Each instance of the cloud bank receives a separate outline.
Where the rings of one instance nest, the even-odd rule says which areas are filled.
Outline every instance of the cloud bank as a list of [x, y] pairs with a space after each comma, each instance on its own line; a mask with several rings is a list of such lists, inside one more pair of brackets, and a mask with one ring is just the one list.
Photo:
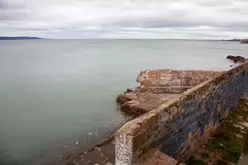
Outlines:
[[0, 35], [11, 36], [35, 36], [49, 38], [144, 38], [173, 39], [177, 38], [184, 39], [214, 39], [239, 38], [244, 38], [248, 37], [248, 0], [181, 0], [96, 0], [4, 0], [0, 0], [0, 15], [1, 19], [0, 26], [1, 30]]

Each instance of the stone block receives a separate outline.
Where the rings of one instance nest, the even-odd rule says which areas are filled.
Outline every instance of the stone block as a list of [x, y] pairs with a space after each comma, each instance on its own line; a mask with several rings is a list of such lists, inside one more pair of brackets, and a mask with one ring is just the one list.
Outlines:
[[179, 79], [173, 79], [173, 80], [169, 82], [169, 86], [173, 87], [174, 86], [181, 86], [181, 80]]
[[169, 73], [165, 74], [167, 73], [161, 73], [160, 78], [162, 80], [167, 80], [168, 81], [173, 79], [173, 78], [172, 74], [167, 74]]
[[103, 165], [114, 165], [112, 163], [108, 162]]
[[128, 126], [126, 132], [127, 130], [127, 134], [133, 136], [139, 132], [141, 128], [141, 125], [136, 123], [130, 123]]
[[147, 144], [148, 139], [146, 137], [147, 132], [144, 130], [141, 131], [133, 137], [133, 142], [132, 140], [133, 146], [133, 152], [137, 152], [141, 147], [145, 145], [146, 142]]
[[178, 112], [178, 107], [174, 106], [173, 106], [169, 108], [169, 113], [173, 116], [175, 116]]

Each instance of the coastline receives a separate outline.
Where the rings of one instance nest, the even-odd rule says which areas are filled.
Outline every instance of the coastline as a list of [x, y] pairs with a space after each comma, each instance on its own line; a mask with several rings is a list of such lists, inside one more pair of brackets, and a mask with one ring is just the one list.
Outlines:
[[[124, 130], [124, 128], [137, 130], [130, 125], [131, 123], [136, 121], [136, 120], [145, 118], [145, 116], [149, 116], [150, 112], [144, 112], [144, 116], [138, 117], [140, 115], [134, 115], [136, 119], [131, 121], [127, 123], [111, 136], [103, 140], [86, 151], [82, 152], [76, 157], [71, 157], [67, 162], [68, 165], [79, 165], [77, 164], [83, 165], [92, 164], [107, 165], [111, 165], [115, 164], [116, 160], [115, 161], [116, 155], [114, 154], [121, 154], [123, 151], [118, 151], [118, 147], [122, 140], [117, 138], [125, 137], [125, 132], [127, 133], [132, 130]], [[168, 74], [173, 74], [172, 78], [173, 77], [177, 77], [180, 79], [185, 77], [186, 79], [190, 75], [194, 75], [195, 77], [194, 81], [190, 82], [189, 81], [185, 82], [187, 84], [182, 84], [183, 90], [186, 85], [190, 88], [194, 88], [195, 85], [200, 86], [208, 82], [212, 81], [212, 76], [214, 81], [215, 78], [216, 80], [232, 71], [237, 75], [236, 71], [242, 66], [236, 68], [232, 68], [228, 71], [225, 72], [197, 71], [196, 70], [194, 74], [192, 71], [179, 71], [161, 70], [159, 74], [169, 76], [161, 80], [169, 80], [170, 75]], [[120, 96], [117, 97], [117, 102], [124, 100], [132, 104], [136, 102], [129, 98], [125, 99], [120, 99]], [[127, 94], [134, 92], [137, 93], [137, 87], [135, 90], [129, 89], [124, 93]], [[177, 79], [172, 79], [170, 83], [172, 86], [176, 81]], [[143, 137], [137, 136], [139, 140], [143, 141]], [[129, 107], [130, 110], [135, 111], [136, 109]], [[125, 101], [120, 103], [122, 104], [126, 104]], [[189, 84], [194, 85], [190, 87]], [[171, 99], [172, 101], [177, 99]], [[158, 104], [156, 107], [160, 107]], [[122, 143], [126, 146], [127, 144]], [[157, 72], [156, 70], [152, 72]], [[133, 104], [136, 106], [138, 104]], [[151, 109], [147, 111], [152, 111]], [[135, 148], [134, 153], [135, 153], [136, 149]], [[189, 89], [190, 92], [192, 89]], [[169, 101], [168, 105], [171, 102]], [[128, 124], [130, 127], [127, 127]], [[125, 112], [128, 110], [124, 110]], [[172, 119], [170, 116], [170, 120]], [[161, 153], [162, 155], [165, 153]], [[116, 146], [114, 145], [119, 144]], [[189, 92], [184, 92], [187, 93]], [[138, 97], [133, 97], [136, 98]], [[162, 103], [157, 103], [160, 104]]]
[[26, 36], [20, 37], [10, 37], [0, 36], [0, 41], [3, 40], [40, 40], [44, 38], [34, 37], [24, 37]]

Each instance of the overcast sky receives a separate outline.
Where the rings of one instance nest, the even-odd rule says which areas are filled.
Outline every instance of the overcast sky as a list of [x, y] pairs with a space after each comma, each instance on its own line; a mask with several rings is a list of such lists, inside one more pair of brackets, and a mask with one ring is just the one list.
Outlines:
[[248, 37], [248, 0], [0, 0], [1, 31], [0, 35], [9, 36], [35, 36], [49, 38], [164, 38], [173, 39], [177, 38], [186, 39], [213, 39], [242, 38]]

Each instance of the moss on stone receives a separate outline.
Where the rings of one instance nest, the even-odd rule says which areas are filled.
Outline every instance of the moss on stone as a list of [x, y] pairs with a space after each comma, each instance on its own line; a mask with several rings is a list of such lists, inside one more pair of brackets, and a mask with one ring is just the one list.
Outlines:
[[230, 164], [222, 160], [219, 160], [218, 163], [220, 165], [228, 165]]
[[241, 154], [246, 150], [248, 150], [246, 143], [248, 139], [247, 135], [248, 131], [248, 126], [247, 128], [248, 122], [248, 110], [247, 101], [241, 101], [237, 108], [233, 111], [227, 119], [223, 121], [217, 129], [214, 135], [206, 145], [206, 149], [203, 153], [199, 153], [199, 156], [196, 156], [198, 159], [194, 162], [203, 161], [203, 164], [207, 164], [210, 162], [217, 162], [212, 164], [225, 165], [235, 163], [237, 163], [239, 159]]
[[209, 158], [210, 157], [208, 153], [202, 153], [201, 156], [201, 158], [206, 159], [204, 158]]
[[188, 165], [204, 165], [204, 164], [203, 160], [198, 160], [194, 158], [196, 157], [191, 156], [188, 161], [187, 164]]

